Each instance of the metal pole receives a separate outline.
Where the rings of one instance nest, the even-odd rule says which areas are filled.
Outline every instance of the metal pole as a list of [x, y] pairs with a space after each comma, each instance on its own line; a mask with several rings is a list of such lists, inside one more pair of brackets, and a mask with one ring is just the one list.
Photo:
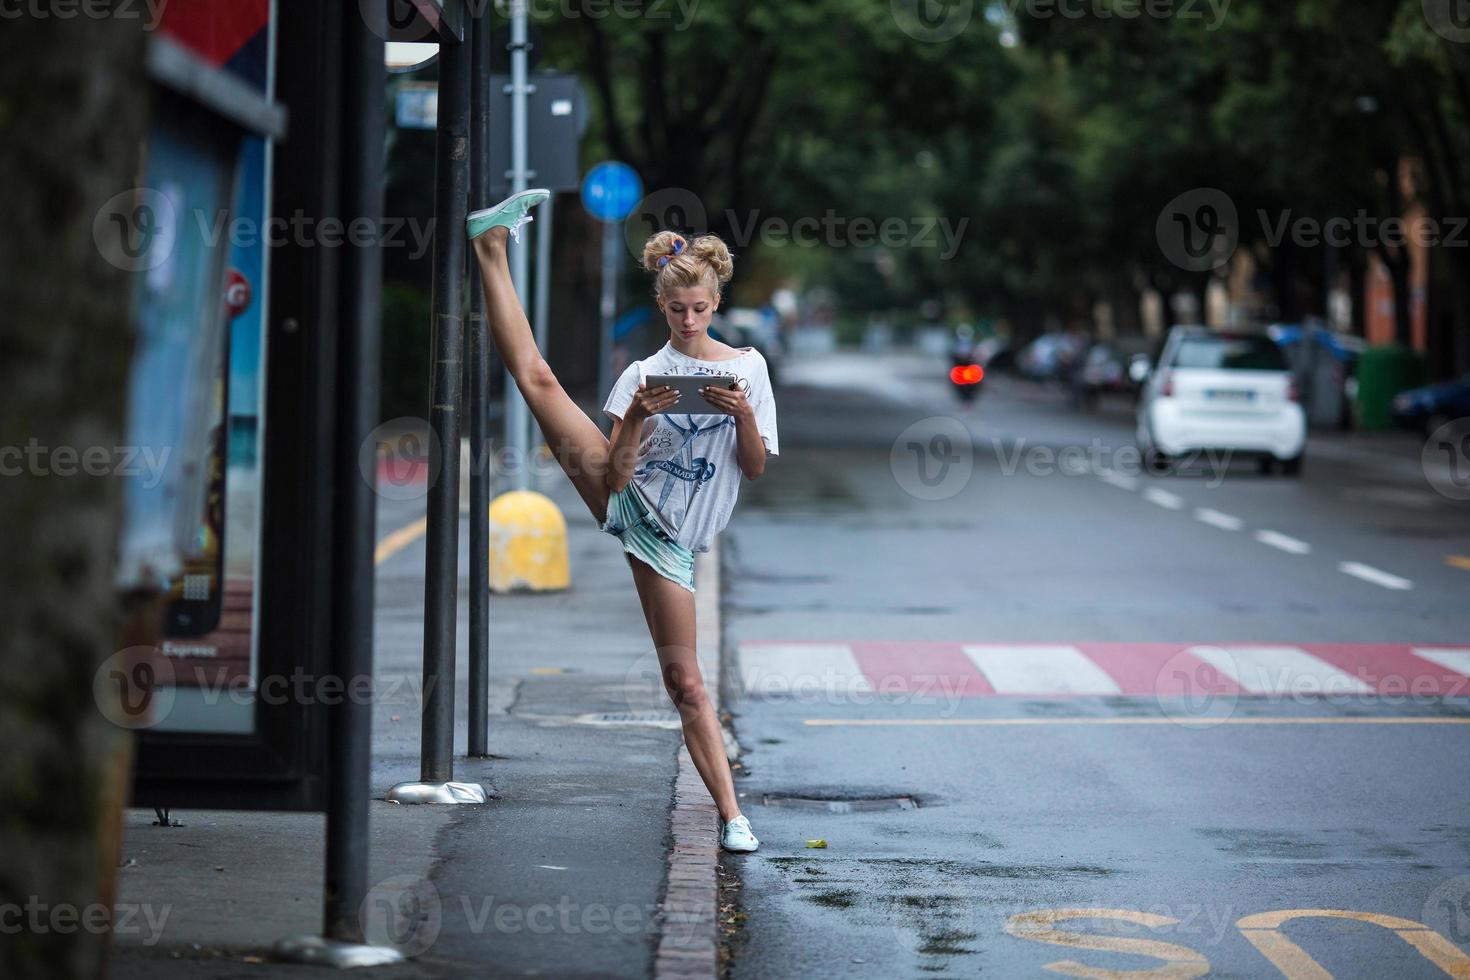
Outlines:
[[[598, 405], [607, 397], [611, 386], [611, 357], [613, 325], [616, 312], [618, 276], [621, 251], [621, 224], [606, 221], [603, 226], [602, 273], [602, 289], [600, 305], [601, 318], [599, 344], [598, 381]], [[605, 430], [610, 431], [611, 421], [605, 414], [598, 412], [599, 425]]]
[[[535, 296], [533, 305], [534, 323], [534, 333], [538, 349], [544, 352], [548, 350], [547, 339], [550, 284], [552, 275], [551, 261], [555, 196], [554, 194], [540, 206], [536, 233]], [[536, 452], [542, 443], [543, 435], [534, 417], [531, 422], [532, 434], [528, 447], [530, 452]]]
[[[344, 249], [340, 265], [336, 401], [338, 424], [333, 512], [333, 581], [330, 628], [331, 671], [352, 690], [356, 678], [373, 676], [375, 489], [358, 474], [358, 450], [378, 421], [382, 261], [377, 243]], [[369, 784], [371, 776], [372, 706], [369, 700], [349, 697], [329, 706], [323, 934], [327, 939], [363, 943], [360, 910], [367, 893]], [[343, 16], [342, 216], [347, 226], [364, 217], [376, 226], [382, 215], [385, 77], [383, 40], [372, 32], [355, 8]]]
[[[526, 96], [527, 74], [527, 25], [525, 0], [512, 0], [510, 56], [511, 70], [511, 190], [516, 193], [527, 189], [527, 115]], [[515, 484], [518, 491], [527, 489], [529, 464], [527, 449], [529, 410], [516, 385], [508, 378], [506, 414], [506, 441], [517, 467]], [[527, 306], [528, 255], [524, 248], [512, 247], [510, 254], [511, 275], [522, 306]]]
[[470, 45], [441, 43], [436, 152], [432, 321], [431, 449], [439, 454], [438, 477], [428, 494], [421, 777], [425, 783], [447, 782], [453, 779], [453, 754], [457, 595], [462, 372], [464, 338], [462, 301], [465, 267], [465, 217], [467, 211]]
[[[468, 756], [481, 757], [488, 755], [489, 561], [488, 507], [490, 498], [489, 447], [489, 339], [477, 264], [471, 261], [469, 341], [467, 363], [472, 473], [470, 479], [470, 573], [468, 662]], [[474, 208], [490, 206], [488, 168], [490, 95], [489, 87], [491, 19], [482, 11], [472, 19], [471, 124], [470, 199]]]

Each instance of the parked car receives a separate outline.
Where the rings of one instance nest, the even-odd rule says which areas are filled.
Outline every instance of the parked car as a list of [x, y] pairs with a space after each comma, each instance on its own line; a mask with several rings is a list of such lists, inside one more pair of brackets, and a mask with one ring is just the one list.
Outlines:
[[1125, 337], [1096, 343], [1087, 348], [1070, 377], [1073, 404], [1087, 410], [1095, 409], [1100, 397], [1105, 394], [1136, 396], [1139, 386], [1130, 374], [1129, 363], [1132, 358], [1145, 352], [1148, 342], [1145, 337]]
[[1204, 450], [1228, 451], [1256, 456], [1261, 473], [1269, 473], [1278, 463], [1288, 476], [1300, 473], [1306, 440], [1306, 420], [1292, 372], [1279, 346], [1266, 335], [1212, 330], [1196, 326], [1176, 326], [1169, 331], [1155, 366], [1147, 375], [1137, 407], [1136, 438], [1140, 448], [1154, 463], [1165, 464], [1183, 454]]
[[1445, 423], [1461, 418], [1470, 417], [1470, 373], [1459, 379], [1430, 385], [1401, 392], [1394, 397], [1391, 408], [1394, 425], [1430, 433]]

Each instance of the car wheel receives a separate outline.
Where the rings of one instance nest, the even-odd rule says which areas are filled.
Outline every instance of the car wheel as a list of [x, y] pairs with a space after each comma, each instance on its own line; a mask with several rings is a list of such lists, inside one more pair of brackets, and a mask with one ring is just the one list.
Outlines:
[[1272, 474], [1276, 461], [1274, 457], [1268, 455], [1260, 457], [1257, 461], [1257, 467], [1259, 475], [1268, 476]]
[[1296, 456], [1283, 461], [1281, 464], [1282, 473], [1287, 476], [1300, 476], [1304, 455], [1300, 453]]

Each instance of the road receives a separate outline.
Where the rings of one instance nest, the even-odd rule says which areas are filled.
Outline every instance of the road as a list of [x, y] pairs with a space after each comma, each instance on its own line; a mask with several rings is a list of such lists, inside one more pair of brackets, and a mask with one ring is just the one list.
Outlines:
[[1137, 465], [1129, 405], [1076, 413], [1061, 392], [997, 377], [974, 406], [963, 409], [944, 388], [942, 367], [914, 355], [839, 355], [789, 364], [777, 399], [784, 455], [747, 486], [725, 536], [727, 686], [744, 755], [739, 787], [762, 848], [726, 862], [739, 873], [742, 922], [730, 940], [736, 980], [790, 976], [1001, 976], [1470, 977], [1470, 506], [1435, 492], [1413, 453], [1342, 437], [1313, 438], [1301, 477], [1260, 476], [1250, 461], [1203, 460], [1186, 471], [1152, 476]]

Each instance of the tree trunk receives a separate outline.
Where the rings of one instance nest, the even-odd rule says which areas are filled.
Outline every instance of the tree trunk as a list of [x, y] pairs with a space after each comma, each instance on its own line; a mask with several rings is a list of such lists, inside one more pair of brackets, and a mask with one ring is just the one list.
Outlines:
[[99, 446], [116, 465], [124, 441], [125, 385], [131, 351], [127, 275], [104, 261], [93, 240], [93, 220], [106, 201], [136, 185], [148, 90], [142, 76], [143, 35], [136, 19], [89, 16], [66, 18], [43, 16], [11, 20], [0, 37], [0, 184], [9, 189], [0, 261], [0, 510], [5, 520], [5, 561], [0, 566], [0, 617], [7, 633], [0, 647], [0, 744], [5, 747], [0, 777], [7, 794], [0, 812], [0, 893], [6, 902], [31, 903], [19, 930], [0, 941], [0, 976], [94, 977], [103, 971], [106, 937], [91, 923], [110, 899], [99, 880], [110, 875], [116, 863], [99, 825], [109, 796], [115, 798], [129, 737], [105, 720], [93, 698], [93, 675], [119, 642], [120, 606], [112, 581], [122, 499], [117, 475], [87, 476], [77, 462]]

